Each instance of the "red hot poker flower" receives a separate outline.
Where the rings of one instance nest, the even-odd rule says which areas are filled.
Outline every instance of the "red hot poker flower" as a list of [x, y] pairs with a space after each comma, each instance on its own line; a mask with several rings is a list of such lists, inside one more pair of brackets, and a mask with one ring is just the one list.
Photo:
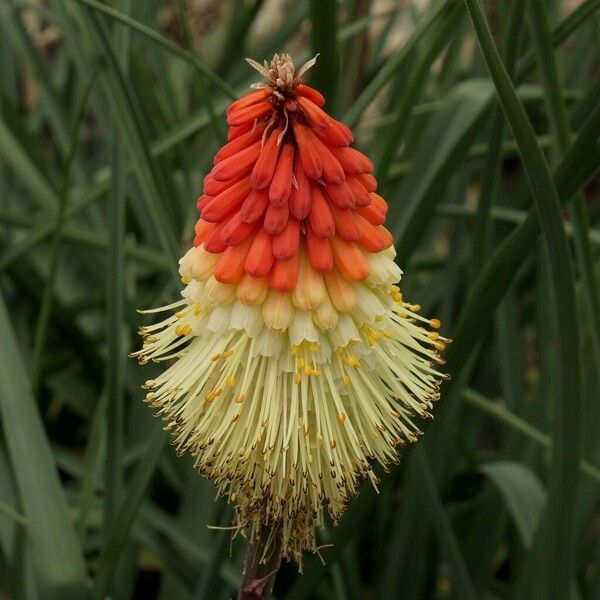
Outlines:
[[218, 489], [236, 505], [236, 524], [256, 534], [266, 528], [282, 536], [283, 553], [300, 559], [303, 549], [316, 550], [315, 526], [322, 523], [324, 509], [337, 521], [363, 476], [375, 482], [371, 460], [384, 464], [398, 460], [397, 448], [420, 435], [413, 417], [426, 417], [438, 396], [440, 352], [447, 342], [437, 332], [441, 322], [418, 315], [419, 306], [405, 302], [397, 285], [402, 273], [395, 263], [391, 235], [384, 226], [388, 206], [378, 194], [371, 161], [352, 146], [352, 131], [323, 111], [324, 97], [301, 81], [314, 59], [296, 71], [289, 55], [275, 56], [269, 65], [248, 60], [266, 79], [227, 109], [228, 143], [216, 154], [212, 171], [205, 177], [203, 193], [197, 202], [201, 217], [196, 224], [194, 245], [180, 261], [184, 299], [162, 309], [177, 311], [163, 322], [142, 329], [145, 344], [137, 354], [139, 361], [177, 359], [160, 377], [147, 382], [147, 400], [169, 424], [179, 451], [191, 451], [200, 472], [214, 479]]

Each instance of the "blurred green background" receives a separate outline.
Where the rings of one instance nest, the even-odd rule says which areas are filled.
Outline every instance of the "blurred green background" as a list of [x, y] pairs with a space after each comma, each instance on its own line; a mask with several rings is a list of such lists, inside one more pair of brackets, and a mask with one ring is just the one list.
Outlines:
[[421, 442], [405, 451], [402, 464], [383, 475], [378, 494], [365, 485], [339, 525], [320, 533], [323, 559], [306, 557], [303, 576], [292, 563], [281, 567], [274, 596], [287, 599], [600, 598], [600, 305], [599, 284], [600, 206], [597, 173], [600, 168], [600, 0], [374, 0], [143, 0], [0, 0], [0, 597], [15, 599], [225, 599], [235, 595], [246, 542], [208, 525], [228, 527], [231, 509], [217, 499], [212, 485], [194, 472], [189, 458], [176, 458], [160, 423], [143, 404], [140, 384], [153, 373], [126, 357], [137, 345], [136, 328], [144, 319], [135, 310], [168, 302], [178, 295], [177, 259], [192, 242], [196, 200], [215, 151], [225, 140], [224, 108], [256, 78], [242, 58], [269, 59], [275, 51], [288, 51], [298, 63], [321, 53], [308, 81], [327, 95], [327, 110], [353, 127], [357, 145], [376, 162], [381, 194], [390, 202], [389, 227], [395, 236], [406, 298], [443, 320], [443, 334], [455, 339], [446, 354], [451, 377]]

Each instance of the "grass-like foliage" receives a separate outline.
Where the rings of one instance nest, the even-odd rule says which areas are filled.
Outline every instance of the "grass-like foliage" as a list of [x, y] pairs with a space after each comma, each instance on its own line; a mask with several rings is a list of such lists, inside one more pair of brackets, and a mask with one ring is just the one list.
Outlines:
[[378, 3], [361, 0], [240, 0], [195, 2], [191, 0], [1, 0], [0, 19], [0, 596], [15, 599], [227, 599], [239, 586], [245, 543], [230, 532], [231, 510], [193, 469], [190, 457], [177, 458], [160, 423], [143, 404], [140, 385], [157, 367], [141, 368], [126, 355], [138, 347], [136, 328], [147, 321], [135, 309], [169, 303], [179, 294], [177, 259], [192, 242], [197, 199], [214, 153], [225, 141], [225, 108], [257, 78], [242, 58], [268, 59], [277, 51], [288, 51], [299, 63], [321, 53], [308, 81], [326, 95], [328, 111], [354, 128], [358, 147], [373, 159], [405, 278], [402, 290], [428, 314], [443, 319], [443, 334], [455, 340], [445, 353], [452, 380], [442, 385], [442, 398], [417, 445], [404, 450], [402, 464], [383, 474], [377, 491], [366, 483], [339, 524], [319, 533], [323, 558], [307, 556], [300, 576], [292, 563], [281, 567], [274, 595], [285, 599], [600, 598], [600, 259], [600, 0], [437, 0]]

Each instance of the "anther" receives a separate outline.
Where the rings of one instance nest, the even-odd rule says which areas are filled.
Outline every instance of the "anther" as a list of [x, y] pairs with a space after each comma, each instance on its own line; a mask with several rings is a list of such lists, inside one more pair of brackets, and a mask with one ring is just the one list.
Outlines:
[[352, 367], [358, 368], [360, 367], [360, 363], [357, 357], [353, 355], [349, 355], [346, 360], [345, 363]]

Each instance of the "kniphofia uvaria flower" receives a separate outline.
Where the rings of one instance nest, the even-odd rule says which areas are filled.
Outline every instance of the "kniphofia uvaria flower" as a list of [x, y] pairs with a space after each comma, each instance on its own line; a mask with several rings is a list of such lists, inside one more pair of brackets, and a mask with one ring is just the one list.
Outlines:
[[201, 215], [196, 225], [194, 246], [181, 258], [182, 299], [159, 310], [171, 313], [163, 322], [142, 328], [143, 348], [136, 353], [140, 361], [172, 361], [160, 377], [146, 382], [148, 402], [166, 422], [178, 451], [193, 454], [199, 472], [213, 479], [218, 489], [236, 506], [236, 525], [256, 532], [269, 526], [283, 537], [283, 554], [299, 557], [304, 549], [315, 550], [315, 526], [321, 523], [326, 510], [336, 522], [363, 477], [376, 482], [371, 461], [387, 464], [398, 460], [398, 447], [420, 435], [414, 416], [427, 417], [438, 395], [440, 352], [447, 342], [437, 334], [441, 322], [418, 315], [419, 307], [405, 301], [398, 286], [402, 271], [395, 264], [392, 237], [384, 226], [388, 205], [377, 193], [372, 162], [352, 146], [352, 131], [323, 111], [323, 95], [301, 81], [312, 60], [297, 71], [288, 55], [275, 56], [270, 65], [248, 61], [266, 78], [251, 93], [232, 103], [227, 112], [228, 142], [217, 153], [197, 204]]

